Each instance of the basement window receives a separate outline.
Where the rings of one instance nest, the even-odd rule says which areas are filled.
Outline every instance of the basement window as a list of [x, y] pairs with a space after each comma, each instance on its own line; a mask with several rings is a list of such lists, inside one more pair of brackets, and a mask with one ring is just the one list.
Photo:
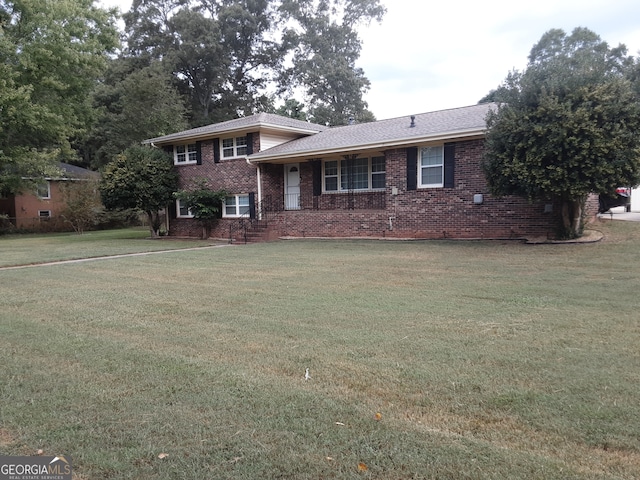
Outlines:
[[180, 199], [176, 200], [176, 206], [177, 218], [193, 218], [194, 216], [190, 209], [185, 206], [182, 202]]
[[233, 195], [225, 197], [225, 202], [223, 212], [223, 217], [233, 217], [248, 216], [250, 211], [250, 202], [248, 194], [240, 194], [238, 195]]

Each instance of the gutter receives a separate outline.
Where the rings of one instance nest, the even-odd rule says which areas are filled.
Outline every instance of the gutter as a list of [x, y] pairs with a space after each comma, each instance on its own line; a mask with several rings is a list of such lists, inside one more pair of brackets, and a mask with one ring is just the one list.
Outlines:
[[294, 159], [306, 157], [314, 157], [366, 150], [384, 150], [422, 143], [446, 140], [463, 139], [484, 136], [486, 129], [463, 132], [450, 132], [428, 137], [416, 137], [397, 140], [385, 141], [377, 143], [355, 145], [317, 150], [303, 150], [280, 154], [276, 153], [268, 155], [261, 155], [257, 158], [246, 157], [248, 162], [255, 164], [272, 160], [279, 160]]

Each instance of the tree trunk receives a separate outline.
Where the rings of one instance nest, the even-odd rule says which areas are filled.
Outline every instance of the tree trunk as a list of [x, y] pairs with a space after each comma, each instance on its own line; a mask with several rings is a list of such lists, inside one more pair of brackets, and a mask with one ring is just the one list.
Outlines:
[[561, 239], [573, 239], [578, 238], [582, 235], [583, 225], [583, 214], [585, 201], [584, 197], [579, 199], [563, 199], [562, 204], [561, 217], [562, 221], [561, 230], [558, 236]]
[[160, 214], [156, 211], [146, 211], [147, 217], [148, 217], [150, 233], [152, 238], [159, 238], [159, 232], [161, 225]]

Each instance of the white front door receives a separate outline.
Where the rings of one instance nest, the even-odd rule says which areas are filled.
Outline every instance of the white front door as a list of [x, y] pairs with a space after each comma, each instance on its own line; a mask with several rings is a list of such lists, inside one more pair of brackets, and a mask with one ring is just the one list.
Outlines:
[[300, 209], [300, 179], [299, 164], [290, 164], [284, 166], [285, 170], [285, 209], [290, 210], [295, 210]]

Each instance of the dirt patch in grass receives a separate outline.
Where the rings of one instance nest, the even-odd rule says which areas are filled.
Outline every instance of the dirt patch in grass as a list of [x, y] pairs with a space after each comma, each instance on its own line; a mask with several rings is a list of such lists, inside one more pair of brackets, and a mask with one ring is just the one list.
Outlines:
[[0, 428], [0, 447], [5, 447], [10, 445], [14, 443], [15, 441], [14, 437], [9, 433], [6, 429]]

